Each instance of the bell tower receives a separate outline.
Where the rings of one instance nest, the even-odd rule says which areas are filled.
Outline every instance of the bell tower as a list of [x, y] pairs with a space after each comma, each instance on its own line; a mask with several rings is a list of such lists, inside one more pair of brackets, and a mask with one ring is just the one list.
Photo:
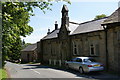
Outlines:
[[61, 24], [62, 22], [61, 26], [64, 26], [68, 27], [69, 25], [69, 20], [68, 13], [68, 9], [66, 5], [63, 5], [62, 12], [61, 10], [62, 14]]

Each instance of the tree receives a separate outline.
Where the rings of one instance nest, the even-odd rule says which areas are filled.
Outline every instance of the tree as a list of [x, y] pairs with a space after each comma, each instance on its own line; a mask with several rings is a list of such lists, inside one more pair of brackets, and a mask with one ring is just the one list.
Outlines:
[[94, 19], [94, 20], [99, 19], [106, 17], [108, 17], [104, 14], [100, 14], [102, 15], [97, 15]]
[[[20, 36], [26, 37], [24, 36], [29, 35], [33, 32], [33, 28], [30, 26], [28, 24], [30, 20], [30, 16], [34, 16], [33, 12], [33, 8], [36, 8], [37, 7], [45, 13], [45, 9], [50, 10], [51, 10], [50, 7], [52, 5], [50, 1], [50, 0], [46, 1], [40, 2], [1, 2], [0, 3], [2, 3], [2, 54], [3, 58], [2, 56], [3, 65], [4, 65], [4, 61], [7, 59], [19, 59], [20, 55], [20, 51], [22, 48], [22, 42]], [[69, 3], [69, 1], [65, 0], [66, 1]]]

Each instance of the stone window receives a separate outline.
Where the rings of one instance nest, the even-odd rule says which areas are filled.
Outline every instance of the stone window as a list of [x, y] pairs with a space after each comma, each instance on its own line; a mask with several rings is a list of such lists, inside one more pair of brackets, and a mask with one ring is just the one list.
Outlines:
[[98, 56], [99, 54], [99, 45], [97, 44], [93, 45], [92, 43], [90, 46], [90, 56]]
[[51, 56], [52, 54], [52, 44], [50, 48]]
[[73, 55], [78, 55], [79, 54], [78, 51], [78, 46], [77, 42], [73, 42]]
[[27, 60], [29, 63], [30, 59], [30, 56], [28, 52], [27, 56]]
[[95, 47], [92, 45], [90, 45], [90, 55], [95, 55]]
[[117, 34], [117, 40], [120, 41], [120, 31], [118, 31]]
[[[50, 50], [50, 52], [52, 56], [56, 56], [57, 50], [57, 45], [54, 43], [52, 43], [50, 47], [51, 47]], [[46, 50], [48, 50], [47, 48]]]

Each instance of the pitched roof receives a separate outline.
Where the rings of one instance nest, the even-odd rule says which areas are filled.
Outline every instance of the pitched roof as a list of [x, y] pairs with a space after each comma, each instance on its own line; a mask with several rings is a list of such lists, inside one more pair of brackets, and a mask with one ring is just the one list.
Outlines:
[[75, 29], [79, 26], [79, 23], [71, 22], [69, 22], [69, 27], [68, 28], [70, 32], [71, 35]]
[[103, 27], [101, 25], [102, 22], [106, 19], [108, 18], [101, 18], [103, 19], [94, 20], [82, 23], [75, 29], [71, 35], [82, 33], [90, 32], [94, 31], [103, 30]]
[[[101, 25], [101, 24], [105, 24], [117, 22], [120, 22], [120, 6], [113, 14], [108, 17], [107, 17], [100, 19], [89, 21], [85, 22], [80, 24], [72, 22], [69, 22], [69, 27], [66, 27], [69, 32], [70, 30], [70, 34], [68, 35], [71, 35], [83, 33], [91, 32], [100, 30], [104, 30], [104, 29]], [[58, 30], [53, 30], [50, 34], [46, 35], [43, 39], [42, 37], [42, 40], [47, 39], [57, 38], [58, 37], [57, 33], [58, 34], [60, 29], [56, 29]], [[62, 11], [65, 11], [63, 10], [68, 11], [68, 9], [66, 5], [64, 5]]]
[[120, 22], [120, 6], [115, 12], [108, 17], [109, 18], [105, 20], [102, 24], [107, 24], [111, 23]]
[[[72, 35], [82, 33], [90, 32], [94, 31], [103, 30], [104, 29], [101, 25], [102, 22], [107, 19], [107, 18], [108, 17], [96, 20], [88, 21], [80, 24], [73, 22], [69, 22], [69, 27], [68, 28], [70, 32], [69, 36], [70, 35]], [[60, 29], [56, 29], [58, 30], [54, 30], [49, 34], [42, 38], [42, 40], [48, 39], [57, 38], [58, 36], [58, 34]]]
[[57, 33], [59, 33], [59, 29], [55, 30], [54, 30], [49, 34], [47, 34], [44, 38], [43, 36], [42, 40], [47, 39], [55, 38], [58, 37]]
[[26, 47], [22, 50], [20, 51], [33, 51], [37, 48], [37, 44], [35, 43], [36, 44], [31, 44]]
[[[61, 29], [56, 29], [58, 30], [54, 30], [49, 34], [47, 34], [44, 38], [43, 36], [42, 40], [46, 39], [57, 38], [58, 36], [59, 30]], [[72, 33], [79, 25], [78, 23], [73, 22], [69, 22], [69, 26], [68, 29], [70, 32], [71, 35]]]

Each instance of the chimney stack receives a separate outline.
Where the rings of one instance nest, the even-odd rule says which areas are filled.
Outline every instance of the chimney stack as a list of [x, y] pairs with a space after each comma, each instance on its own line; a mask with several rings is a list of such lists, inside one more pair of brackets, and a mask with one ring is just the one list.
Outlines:
[[49, 28], [47, 34], [50, 34], [50, 30]]
[[55, 22], [55, 30], [59, 29], [58, 28], [58, 25], [56, 20]]

